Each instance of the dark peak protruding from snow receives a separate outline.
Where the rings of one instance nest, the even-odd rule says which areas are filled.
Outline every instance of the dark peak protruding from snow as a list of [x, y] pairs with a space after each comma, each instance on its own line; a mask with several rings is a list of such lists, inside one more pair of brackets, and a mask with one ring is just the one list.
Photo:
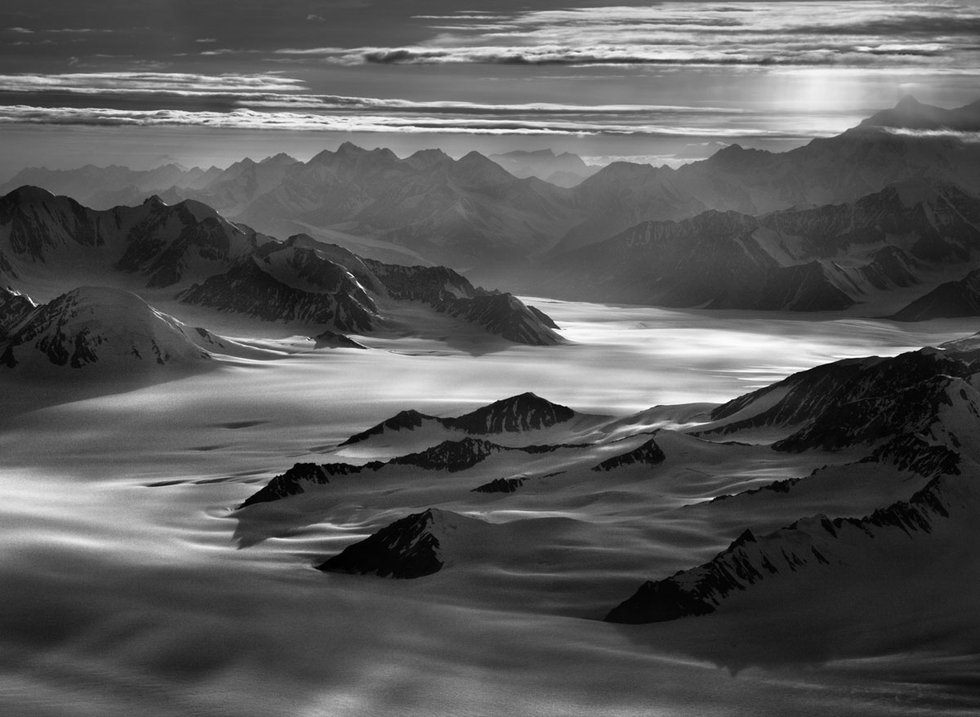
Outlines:
[[350, 348], [366, 350], [367, 347], [343, 334], [329, 330], [325, 330], [312, 338], [316, 349], [327, 348]]
[[448, 440], [420, 452], [402, 456], [392, 459], [389, 463], [393, 465], [410, 465], [429, 470], [446, 470], [450, 472], [455, 472], [467, 469], [486, 459], [490, 455], [507, 449], [491, 442], [481, 439], [468, 437], [457, 441]]
[[555, 333], [551, 327], [557, 326], [553, 320], [541, 311], [528, 306], [510, 293], [480, 295], [470, 298], [449, 299], [437, 308], [447, 314], [481, 326], [489, 332], [501, 336], [509, 341], [531, 345], [555, 345], [563, 343], [562, 337]]
[[976, 370], [977, 351], [958, 353], [928, 348], [888, 358], [872, 357], [839, 361], [795, 374], [780, 382], [730, 401], [714, 410], [711, 415], [712, 421], [729, 421], [701, 433], [733, 433], [740, 430], [765, 427], [783, 427], [792, 433], [772, 445], [778, 450], [797, 452], [812, 449], [833, 450], [862, 445], [876, 445], [900, 435], [930, 431], [961, 433], [975, 428], [963, 426], [937, 427], [940, 407], [961, 403], [969, 407], [976, 392], [963, 384]]
[[141, 365], [145, 366], [192, 362], [211, 358], [210, 354], [198, 347], [185, 332], [183, 325], [174, 318], [156, 311], [138, 296], [128, 291], [106, 287], [79, 287], [33, 309], [12, 327], [0, 349], [0, 363], [12, 368], [22, 363], [44, 365], [48, 363], [77, 369], [91, 364], [106, 363], [117, 367]]
[[663, 462], [667, 458], [659, 446], [652, 437], [640, 446], [632, 450], [605, 460], [593, 467], [592, 471], [609, 471], [626, 466], [639, 465], [655, 465]]
[[817, 569], [833, 569], [846, 555], [871, 553], [872, 540], [880, 559], [888, 560], [888, 548], [908, 550], [907, 538], [931, 533], [937, 521], [950, 519], [950, 505], [945, 493], [950, 481], [959, 480], [954, 477], [940, 476], [933, 479], [907, 502], [898, 502], [862, 518], [829, 518], [819, 515], [801, 520], [760, 538], [747, 529], [723, 551], [708, 562], [664, 579], [643, 583], [635, 594], [612, 610], [605, 619], [609, 622], [631, 624], [660, 622], [713, 613], [729, 596], [749, 590], [761, 582], [778, 577], [789, 579], [796, 573]]
[[344, 446], [354, 444], [364, 441], [374, 436], [381, 435], [388, 431], [410, 430], [421, 427], [423, 423], [431, 421], [440, 421], [437, 418], [423, 414], [417, 411], [409, 409], [401, 411], [394, 416], [368, 429], [349, 438], [339, 445]]
[[321, 571], [354, 574], [372, 574], [382, 577], [405, 579], [419, 578], [439, 571], [444, 565], [441, 555], [439, 539], [436, 534], [444, 516], [442, 511], [429, 509], [421, 513], [411, 514], [388, 525], [364, 540], [347, 547], [344, 551], [316, 566]]
[[[526, 392], [487, 405], [458, 417], [440, 418], [424, 414], [412, 409], [401, 411], [387, 420], [349, 438], [340, 445], [344, 446], [358, 443], [391, 431], [414, 430], [428, 423], [450, 430], [458, 430], [477, 436], [491, 435], [509, 432], [519, 432], [549, 427], [570, 420], [578, 414], [572, 409], [546, 400], [530, 392]], [[487, 455], [499, 446], [482, 441], [467, 438], [460, 441], [448, 441], [430, 450], [448, 451], [452, 445], [452, 451]], [[420, 453], [395, 461], [410, 462]]]
[[158, 194], [154, 194], [147, 197], [143, 202], [143, 206], [160, 207], [167, 206], [166, 204]]
[[445, 419], [446, 425], [472, 434], [483, 435], [507, 432], [518, 432], [545, 428], [573, 419], [576, 414], [574, 410], [565, 406], [553, 403], [530, 392], [526, 392], [493, 403], [454, 419]]
[[329, 484], [332, 476], [356, 475], [366, 471], [376, 471], [384, 464], [374, 461], [361, 466], [342, 463], [319, 464], [311, 463], [297, 463], [283, 474], [275, 476], [260, 490], [246, 499], [238, 508], [244, 508], [258, 503], [269, 502], [304, 493], [309, 486]]

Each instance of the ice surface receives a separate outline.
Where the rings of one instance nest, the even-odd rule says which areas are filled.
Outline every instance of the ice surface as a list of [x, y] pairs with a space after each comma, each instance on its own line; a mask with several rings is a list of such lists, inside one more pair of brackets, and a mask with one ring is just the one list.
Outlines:
[[[861, 604], [861, 590], [829, 591], [818, 581], [807, 585], [809, 599], [797, 605], [789, 587], [746, 599], [728, 614], [627, 631], [596, 620], [646, 578], [696, 565], [729, 544], [749, 517], [772, 526], [793, 513], [792, 500], [810, 511], [836, 499], [834, 486], [871, 479], [851, 494], [871, 505], [875, 496], [902, 497], [902, 486], [850, 469], [831, 472], [804, 492], [706, 503], [713, 496], [744, 491], [783, 478], [804, 477], [828, 461], [827, 455], [777, 455], [762, 446], [720, 446], [664, 430], [656, 437], [667, 458], [662, 464], [589, 474], [589, 478], [545, 477], [546, 455], [527, 463], [502, 452], [475, 469], [445, 475], [403, 467], [381, 482], [347, 479], [322, 492], [317, 514], [295, 509], [291, 531], [239, 548], [232, 508], [296, 461], [322, 461], [342, 440], [407, 408], [447, 417], [526, 390], [583, 412], [628, 416], [658, 404], [721, 402], [802, 368], [846, 356], [885, 354], [973, 334], [977, 326], [950, 321], [911, 326], [869, 321], [803, 321], [531, 300], [554, 317], [572, 343], [561, 347], [508, 346], [478, 355], [429, 338], [363, 338], [373, 350], [287, 351], [275, 362], [227, 362], [214, 371], [151, 386], [45, 383], [0, 376], [0, 602], [0, 711], [14, 715], [431, 715], [435, 714], [644, 715], [944, 714], [977, 711], [976, 646], [961, 596], [943, 593], [939, 617], [898, 582], [914, 568], [934, 582], [946, 574], [973, 580], [972, 541], [961, 546], [933, 570], [916, 558], [866, 578], [887, 587], [885, 603]], [[454, 546], [451, 568], [410, 583], [318, 573], [311, 566], [392, 521], [433, 505], [504, 528], [501, 544]], [[692, 420], [698, 410], [662, 408], [636, 417], [630, 430]], [[485, 478], [535, 474], [514, 495], [470, 493]], [[612, 456], [647, 440], [641, 436], [608, 451]], [[291, 525], [288, 504], [270, 524]], [[793, 605], [777, 614], [759, 607]]]

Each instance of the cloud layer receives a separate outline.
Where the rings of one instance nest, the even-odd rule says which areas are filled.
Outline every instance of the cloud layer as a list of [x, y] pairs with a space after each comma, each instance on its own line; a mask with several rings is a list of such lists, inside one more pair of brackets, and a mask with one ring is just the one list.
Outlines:
[[395, 47], [371, 46], [352, 48], [282, 48], [276, 53], [290, 57], [318, 56], [338, 64], [440, 64], [593, 65], [843, 66], [866, 67], [925, 64], [980, 67], [980, 51], [975, 40], [980, 33], [980, 7], [964, 0], [939, 0], [935, 2], [824, 1], [800, 2], [775, 2], [769, 1], [729, 3], [705, 2], [668, 2], [644, 6], [584, 7], [561, 10], [526, 11], [513, 14], [420, 16], [415, 19], [429, 23], [434, 35], [426, 43]]

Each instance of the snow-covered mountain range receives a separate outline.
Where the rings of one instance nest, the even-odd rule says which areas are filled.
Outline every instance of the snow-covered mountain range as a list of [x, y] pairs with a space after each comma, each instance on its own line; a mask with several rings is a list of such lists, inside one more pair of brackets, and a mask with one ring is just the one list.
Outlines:
[[[456, 160], [437, 150], [424, 150], [402, 159], [387, 149], [365, 150], [348, 143], [302, 162], [280, 154], [257, 163], [247, 158], [224, 170], [181, 170], [172, 165], [145, 172], [89, 167], [73, 171], [25, 170], [1, 188], [4, 192], [29, 182], [106, 207], [118, 202], [136, 203], [153, 190], [173, 205], [186, 197], [203, 202], [230, 218], [279, 237], [303, 232], [386, 262], [446, 265], [477, 279], [510, 289], [538, 290], [543, 281], [562, 295], [582, 290], [570, 275], [565, 283], [553, 277], [556, 263], [568, 271], [584, 246], [603, 245], [607, 271], [588, 287], [594, 298], [688, 305], [809, 309], [836, 308], [861, 300], [869, 288], [880, 293], [896, 283], [922, 281], [923, 295], [938, 284], [964, 275], [921, 276], [895, 248], [921, 258], [929, 243], [958, 241], [947, 212], [980, 196], [980, 146], [960, 136], [976, 124], [977, 103], [951, 110], [927, 106], [909, 97], [838, 136], [816, 140], [790, 152], [774, 153], [730, 145], [707, 159], [674, 169], [616, 161], [571, 187], [554, 185], [537, 177], [545, 172], [539, 164], [580, 168], [581, 159], [549, 153], [511, 153], [490, 159], [474, 151]], [[623, 237], [646, 236], [655, 226], [658, 233], [696, 231], [715, 253], [734, 252], [743, 283], [765, 279], [765, 295], [706, 296], [695, 287], [637, 287], [640, 276], [617, 277], [615, 263], [635, 264], [653, 278], [659, 271], [649, 260], [623, 248]], [[757, 235], [743, 248], [731, 246], [749, 232], [745, 217], [776, 233], [771, 241], [788, 245], [782, 250]], [[888, 188], [916, 186], [914, 198], [903, 188], [901, 206], [888, 206]], [[693, 274], [676, 280], [694, 282], [701, 267], [673, 263]], [[976, 232], [975, 212], [960, 217]], [[900, 231], [908, 217], [916, 217], [909, 232]], [[852, 214], [859, 224], [850, 231], [846, 223]], [[930, 253], [925, 260], [934, 263], [944, 257]], [[803, 284], [802, 296], [788, 288]], [[966, 261], [977, 263], [972, 247]], [[874, 243], [884, 254], [869, 253]]]
[[[154, 302], [164, 302], [171, 313], [181, 313], [181, 306], [200, 306], [209, 310], [295, 326], [315, 336], [327, 330], [343, 334], [414, 329], [396, 315], [402, 306], [425, 304], [433, 315], [518, 343], [553, 344], [561, 341], [553, 321], [510, 295], [481, 290], [452, 270], [439, 267], [405, 267], [365, 261], [344, 249], [298, 234], [281, 241], [225, 219], [212, 208], [190, 199], [170, 206], [154, 195], [138, 206], [96, 210], [38, 188], [22, 187], [0, 198], [0, 284], [43, 300], [70, 291], [81, 285], [103, 286], [137, 292]], [[4, 298], [4, 311], [22, 313], [23, 301], [10, 294]]]
[[[860, 576], [886, 574], [895, 564], [941, 562], [951, 549], [961, 552], [980, 498], [980, 453], [973, 438], [980, 429], [980, 344], [975, 338], [885, 358], [852, 359], [820, 366], [698, 413], [663, 407], [624, 418], [586, 415], [530, 394], [516, 395], [456, 417], [437, 417], [407, 409], [331, 448], [332, 462], [296, 464], [248, 499], [236, 512], [242, 531], [255, 539], [289, 533], [326, 515], [342, 522], [352, 494], [364, 528], [336, 553], [316, 563], [321, 571], [425, 580], [438, 573], [451, 585], [455, 575], [491, 574], [504, 581], [509, 564], [545, 565], [550, 559], [562, 576], [575, 574], [580, 543], [569, 554], [539, 553], [527, 535], [549, 544], [566, 542], [567, 523], [539, 517], [585, 505], [610, 532], [592, 525], [594, 546], [614, 566], [617, 585], [645, 572], [650, 576], [614, 607], [597, 605], [595, 616], [617, 623], [660, 622], [751, 608], [776, 614], [818, 589], [846, 593], [855, 601], [879, 599], [879, 587]], [[681, 531], [712, 530], [721, 549], [710, 542], [694, 549], [680, 537], [673, 552], [646, 557], [616, 551], [630, 543], [629, 530], [655, 530], [658, 524]], [[747, 466], [778, 466], [783, 479], [746, 485], [734, 479]], [[400, 499], [420, 508], [400, 515], [389, 508], [393, 491], [411, 494]], [[932, 587], [911, 582], [901, 589], [918, 601]], [[646, 500], [623, 504], [618, 496], [643, 494]], [[969, 589], [953, 575], [944, 589]], [[370, 515], [372, 495], [378, 511]]]

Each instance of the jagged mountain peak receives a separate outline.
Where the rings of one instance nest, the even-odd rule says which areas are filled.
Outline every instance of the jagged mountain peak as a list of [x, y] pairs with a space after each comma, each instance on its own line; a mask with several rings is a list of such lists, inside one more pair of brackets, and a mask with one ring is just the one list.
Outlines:
[[282, 165], [286, 166], [299, 163], [299, 161], [285, 152], [281, 152], [274, 155], [269, 156], [260, 161], [259, 164], [266, 165]]
[[352, 436], [339, 445], [343, 446], [352, 445], [369, 439], [375, 436], [382, 435], [389, 431], [413, 430], [420, 427], [427, 422], [440, 420], [412, 409], [399, 411], [400, 412], [380, 423], [364, 431]]
[[386, 526], [362, 541], [349, 546], [345, 550], [317, 566], [320, 571], [356, 574], [373, 574], [378, 576], [405, 579], [418, 578], [438, 572], [444, 565], [443, 550], [440, 540], [447, 524], [463, 518], [451, 512], [431, 508], [422, 512], [408, 515]]
[[521, 394], [500, 400], [454, 419], [448, 419], [453, 427], [461, 429], [473, 434], [488, 434], [506, 432], [515, 432], [546, 428], [572, 419], [576, 414], [574, 410], [565, 406], [553, 403], [530, 392], [526, 392]]
[[416, 152], [402, 161], [408, 166], [417, 171], [424, 172], [435, 170], [435, 169], [448, 167], [453, 165], [454, 161], [451, 157], [440, 149], [424, 149]]

